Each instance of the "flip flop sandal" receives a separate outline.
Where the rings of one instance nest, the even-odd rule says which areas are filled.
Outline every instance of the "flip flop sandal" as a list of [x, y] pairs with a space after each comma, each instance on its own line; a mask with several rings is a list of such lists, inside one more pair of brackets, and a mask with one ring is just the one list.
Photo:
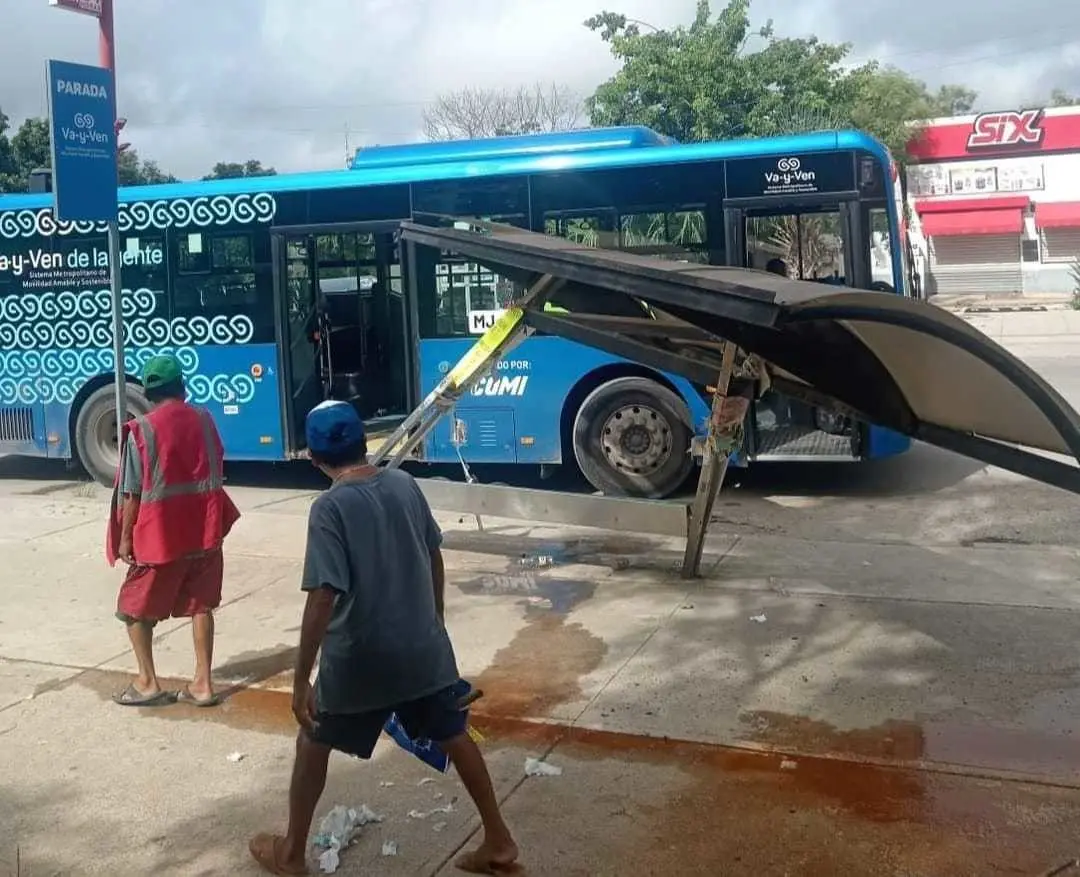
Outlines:
[[205, 708], [217, 706], [222, 702], [222, 697], [216, 693], [209, 698], [205, 699], [197, 698], [186, 688], [176, 692], [175, 696], [177, 702], [200, 708]]
[[249, 850], [252, 856], [262, 868], [272, 874], [288, 877], [297, 877], [310, 873], [305, 865], [298, 869], [289, 867], [281, 863], [279, 856], [280, 845], [285, 839], [279, 836], [265, 833], [254, 836], [249, 843]]
[[145, 694], [138, 691], [132, 683], [123, 691], [113, 696], [114, 703], [123, 706], [146, 707], [152, 707], [168, 705], [174, 702], [174, 696], [169, 692], [162, 690], [152, 694]]
[[485, 875], [514, 875], [523, 873], [523, 867], [516, 862], [504, 863], [493, 861], [482, 856], [475, 850], [458, 857], [453, 864], [457, 869], [467, 873]]

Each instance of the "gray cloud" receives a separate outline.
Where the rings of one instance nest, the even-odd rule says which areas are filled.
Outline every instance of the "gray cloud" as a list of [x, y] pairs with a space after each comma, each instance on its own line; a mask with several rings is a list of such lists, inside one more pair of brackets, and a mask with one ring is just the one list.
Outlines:
[[[497, 86], [555, 80], [586, 94], [615, 68], [603, 43], [580, 24], [586, 16], [607, 6], [661, 27], [690, 19], [695, 0], [544, 0], [410, 0], [116, 0], [120, 110], [130, 120], [126, 135], [143, 156], [184, 177], [202, 174], [216, 161], [257, 158], [284, 171], [339, 166], [344, 162], [344, 132], [348, 126], [353, 146], [417, 139], [424, 105], [439, 92], [466, 85]], [[809, 0], [792, 11], [791, 0], [758, 0], [753, 9], [757, 19], [773, 18], [779, 33], [853, 42], [857, 57], [890, 60], [933, 84], [958, 80], [980, 91], [984, 106], [1005, 106], [1041, 96], [1053, 87], [1080, 90], [1080, 6], [1048, 0], [1017, 4], [1003, 0], [907, 0], [901, 15], [888, 0]], [[97, 54], [96, 21], [50, 8], [44, 0], [3, 0], [0, 39], [0, 107], [15, 120], [45, 113], [44, 62], [49, 56], [94, 64]]]

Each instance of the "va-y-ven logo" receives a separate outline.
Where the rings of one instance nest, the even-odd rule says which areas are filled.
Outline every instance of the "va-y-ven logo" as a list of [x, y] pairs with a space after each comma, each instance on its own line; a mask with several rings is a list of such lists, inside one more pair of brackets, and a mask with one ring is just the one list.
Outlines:
[[1037, 146], [1042, 143], [1045, 133], [1042, 123], [1043, 110], [1028, 110], [1020, 112], [1011, 111], [1005, 112], [986, 113], [977, 117], [967, 141], [967, 149], [972, 150], [1013, 146]]

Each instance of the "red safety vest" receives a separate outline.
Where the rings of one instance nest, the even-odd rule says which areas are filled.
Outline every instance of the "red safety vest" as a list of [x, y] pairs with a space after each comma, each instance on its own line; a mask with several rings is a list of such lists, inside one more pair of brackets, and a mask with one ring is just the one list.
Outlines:
[[108, 562], [115, 566], [120, 542], [122, 515], [121, 486], [129, 433], [133, 438], [142, 463], [142, 486], [139, 512], [133, 535], [134, 556], [139, 564], [160, 565], [219, 547], [241, 514], [223, 488], [223, 446], [210, 414], [204, 409], [177, 401], [161, 405], [148, 414], [125, 423], [121, 443], [121, 454], [110, 512], [106, 551]]

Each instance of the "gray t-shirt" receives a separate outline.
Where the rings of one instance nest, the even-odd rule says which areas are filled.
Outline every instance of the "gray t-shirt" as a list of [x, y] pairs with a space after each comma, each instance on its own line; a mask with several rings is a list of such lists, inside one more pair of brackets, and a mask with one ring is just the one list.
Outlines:
[[124, 468], [121, 483], [121, 493], [139, 496], [142, 490], [142, 467], [141, 458], [135, 443], [133, 435], [129, 434], [126, 444], [126, 451], [124, 461]]
[[338, 483], [316, 499], [310, 511], [302, 587], [305, 591], [327, 586], [336, 592], [335, 608], [322, 645], [316, 693], [319, 710], [334, 714], [354, 714], [387, 708], [430, 695], [455, 683], [460, 678], [452, 645], [435, 607], [430, 553], [441, 545], [441, 533], [428, 504], [412, 476], [400, 470], [382, 470], [368, 479]]

